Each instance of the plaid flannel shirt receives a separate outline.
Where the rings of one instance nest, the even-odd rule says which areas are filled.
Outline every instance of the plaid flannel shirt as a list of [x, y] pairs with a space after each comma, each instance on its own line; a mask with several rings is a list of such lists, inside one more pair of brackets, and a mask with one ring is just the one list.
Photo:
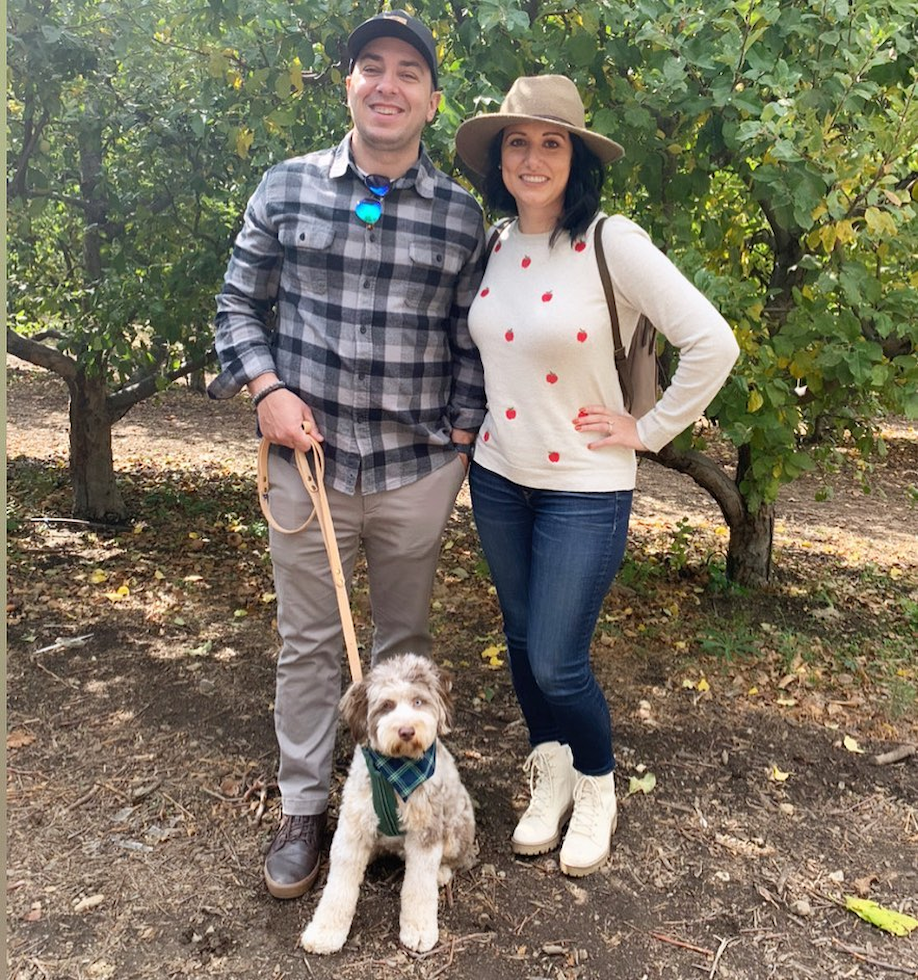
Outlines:
[[213, 398], [230, 398], [257, 376], [272, 371], [309, 405], [325, 438], [326, 476], [331, 485], [344, 493], [374, 493], [413, 483], [453, 459], [450, 429], [478, 430], [484, 415], [483, 370], [467, 327], [467, 313], [482, 275], [484, 234], [480, 207], [471, 195], [435, 167], [422, 147], [417, 165], [395, 183], [383, 202], [381, 220], [368, 228], [355, 216], [354, 207], [368, 192], [350, 157], [350, 134], [336, 147], [289, 160], [268, 170], [249, 202], [217, 302], [215, 343], [222, 370], [208, 390]]

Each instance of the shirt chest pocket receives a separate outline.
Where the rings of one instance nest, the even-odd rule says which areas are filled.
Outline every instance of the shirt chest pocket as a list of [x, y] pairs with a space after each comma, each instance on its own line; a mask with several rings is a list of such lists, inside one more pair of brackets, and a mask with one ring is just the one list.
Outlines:
[[284, 277], [286, 288], [290, 291], [301, 294], [325, 295], [328, 290], [329, 270], [332, 257], [331, 247], [335, 237], [335, 228], [331, 222], [312, 220], [292, 220], [281, 224], [278, 230], [278, 239], [284, 250]]
[[409, 262], [405, 296], [406, 302], [410, 307], [420, 309], [426, 314], [434, 316], [446, 315], [452, 302], [453, 285], [462, 265], [462, 257], [457, 251], [439, 243], [416, 242], [409, 245]]

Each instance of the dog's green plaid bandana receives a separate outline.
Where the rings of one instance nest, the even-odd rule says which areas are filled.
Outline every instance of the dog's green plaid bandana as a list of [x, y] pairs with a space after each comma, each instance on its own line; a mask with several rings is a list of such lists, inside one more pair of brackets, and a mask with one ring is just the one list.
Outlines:
[[362, 748], [370, 777], [374, 809], [377, 815], [379, 832], [385, 836], [400, 836], [405, 833], [399, 824], [395, 795], [396, 790], [404, 802], [414, 790], [434, 774], [436, 762], [435, 742], [420, 759], [416, 760], [385, 756], [368, 747]]
[[435, 743], [417, 760], [407, 758], [386, 756], [368, 747], [363, 747], [363, 752], [372, 777], [374, 771], [389, 783], [403, 801], [407, 801], [412, 792], [433, 775], [436, 765], [436, 743]]

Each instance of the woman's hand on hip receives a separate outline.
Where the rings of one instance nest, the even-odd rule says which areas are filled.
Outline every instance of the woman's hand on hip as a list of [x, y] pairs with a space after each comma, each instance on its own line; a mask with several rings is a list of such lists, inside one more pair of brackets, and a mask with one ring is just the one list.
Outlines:
[[597, 433], [600, 438], [588, 444], [588, 449], [595, 450], [610, 446], [618, 446], [638, 451], [646, 451], [647, 448], [641, 440], [637, 431], [637, 420], [629, 414], [621, 414], [601, 405], [589, 405], [581, 408], [572, 422], [577, 432]]

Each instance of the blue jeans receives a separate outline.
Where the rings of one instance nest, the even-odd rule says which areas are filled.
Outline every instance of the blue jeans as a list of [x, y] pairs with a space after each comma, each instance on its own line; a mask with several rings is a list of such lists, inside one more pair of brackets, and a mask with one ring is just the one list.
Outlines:
[[607, 702], [590, 666], [590, 646], [601, 605], [623, 559], [633, 495], [631, 491], [578, 493], [525, 488], [473, 463], [469, 475], [474, 518], [502, 610], [513, 684], [528, 727], [531, 746], [554, 740], [570, 745], [576, 769], [586, 775], [603, 775], [614, 769], [611, 723]]

